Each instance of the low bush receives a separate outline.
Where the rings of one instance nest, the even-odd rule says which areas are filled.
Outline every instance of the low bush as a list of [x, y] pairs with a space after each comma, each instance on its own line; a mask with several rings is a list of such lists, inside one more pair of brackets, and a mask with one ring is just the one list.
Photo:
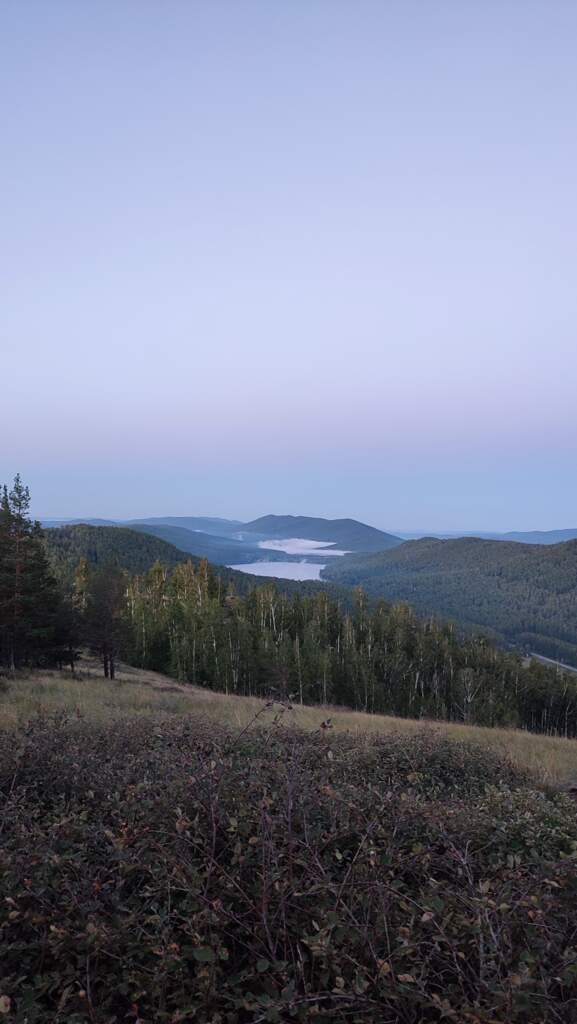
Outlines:
[[574, 803], [566, 797], [541, 791], [528, 775], [493, 753], [426, 732], [416, 736], [367, 738], [283, 729], [247, 731], [238, 737], [201, 719], [124, 719], [106, 727], [63, 716], [36, 720], [21, 731], [6, 735], [0, 753], [0, 1020], [29, 1024], [151, 1022], [226, 1024], [297, 1021], [504, 1024], [508, 1022], [573, 1022], [577, 1017], [577, 936], [575, 928], [577, 825]]

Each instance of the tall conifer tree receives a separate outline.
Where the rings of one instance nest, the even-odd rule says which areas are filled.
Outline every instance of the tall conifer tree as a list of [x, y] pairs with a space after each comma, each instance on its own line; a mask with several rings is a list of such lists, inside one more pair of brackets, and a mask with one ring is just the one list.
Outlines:
[[10, 492], [4, 485], [0, 502], [0, 661], [12, 671], [23, 664], [40, 661], [49, 655], [54, 636], [54, 628], [59, 598], [56, 582], [51, 574], [43, 544], [40, 524], [32, 521], [29, 514], [30, 500], [29, 491], [17, 474]]

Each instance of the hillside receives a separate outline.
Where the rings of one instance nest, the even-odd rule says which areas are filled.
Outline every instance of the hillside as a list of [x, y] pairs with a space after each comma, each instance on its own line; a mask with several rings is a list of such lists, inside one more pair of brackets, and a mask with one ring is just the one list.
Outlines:
[[328, 542], [337, 547], [352, 551], [382, 551], [399, 545], [403, 542], [397, 537], [352, 519], [339, 519], [333, 520], [302, 516], [289, 516], [267, 515], [245, 524], [242, 528], [242, 534], [254, 534], [260, 538], [275, 539], [296, 538]]
[[447, 540], [426, 538], [406, 543], [394, 550], [374, 555], [347, 555], [324, 570], [322, 578], [346, 585], [363, 587], [371, 596], [408, 601], [421, 613], [432, 613], [455, 620], [467, 627], [484, 629], [500, 640], [517, 644], [526, 649], [573, 663], [577, 663], [577, 540], [549, 546], [466, 538]]
[[[86, 524], [51, 528], [44, 531], [44, 542], [51, 563], [58, 578], [66, 584], [70, 583], [80, 560], [85, 559], [94, 568], [112, 565], [134, 575], [147, 573], [156, 562], [168, 568], [190, 561], [197, 566], [201, 558], [178, 548], [161, 537], [148, 533], [148, 527], [140, 529], [111, 526], [93, 526]], [[288, 595], [311, 595], [322, 589], [340, 600], [346, 606], [350, 603], [351, 597], [347, 589], [314, 582], [302, 582], [249, 575], [218, 564], [217, 575], [222, 585], [233, 584], [237, 593], [246, 594], [259, 585], [274, 585], [279, 592]], [[273, 559], [280, 557], [272, 553]]]
[[[494, 650], [484, 639], [464, 638], [453, 626], [437, 621], [421, 620], [406, 606], [389, 606], [380, 601], [372, 608], [365, 597], [343, 588], [261, 580], [202, 562], [185, 559], [169, 572], [139, 573], [126, 580], [126, 586], [113, 594], [114, 614], [104, 638], [94, 646], [91, 617], [79, 623], [80, 632], [100, 655], [106, 672], [106, 650], [144, 669], [167, 672], [184, 682], [239, 695], [266, 697], [274, 686], [279, 693], [297, 695], [299, 702], [343, 705], [353, 709], [411, 717], [428, 717], [485, 725], [518, 725], [535, 731], [577, 736], [577, 677], [566, 677], [550, 667], [533, 663], [524, 667], [519, 656]], [[77, 564], [78, 551], [68, 570], [70, 576]], [[152, 539], [135, 532], [137, 542]], [[90, 584], [88, 572], [87, 589], [100, 599]]]
[[[280, 704], [263, 707], [263, 699], [227, 694], [188, 683], [182, 683], [163, 673], [120, 663], [115, 683], [104, 679], [98, 660], [85, 654], [79, 658], [77, 675], [73, 678], [68, 671], [37, 671], [13, 681], [6, 681], [0, 706], [0, 733], [15, 729], [39, 713], [46, 718], [53, 718], [64, 712], [68, 715], [80, 712], [83, 718], [92, 722], [112, 723], [131, 715], [156, 719], [160, 716], [181, 716], [194, 713], [225, 727], [241, 729], [249, 725], [257, 714], [262, 725], [272, 725], [281, 710], [282, 726], [316, 732], [327, 718], [327, 709], [321, 705], [295, 703], [283, 709]], [[545, 783], [561, 786], [577, 784], [577, 741], [560, 736], [536, 734], [520, 729], [476, 726], [438, 720], [434, 724], [435, 735], [458, 742], [475, 743], [499, 756], [509, 756], [519, 768], [532, 772]], [[332, 705], [330, 711], [332, 732], [367, 737], [392, 735], [409, 738], [430, 730], [431, 722], [420, 719], [366, 713]]]
[[248, 563], [262, 560], [271, 561], [290, 560], [290, 556], [270, 551], [265, 552], [255, 544], [246, 543], [231, 537], [211, 535], [200, 531], [175, 526], [135, 523], [130, 524], [131, 530], [154, 536], [166, 541], [182, 551], [187, 552], [197, 557], [209, 559], [212, 563], [222, 565]]
[[[292, 516], [266, 516], [248, 523], [211, 517], [173, 516], [113, 522], [106, 520], [65, 521], [45, 520], [44, 525], [49, 528], [78, 525], [115, 526], [149, 534], [197, 557], [206, 558], [218, 565], [237, 565], [261, 561], [299, 561], [303, 556], [259, 547], [260, 541], [283, 540], [295, 538], [325, 542], [333, 548], [350, 551], [382, 551], [401, 543], [401, 539], [354, 520], [331, 520]], [[306, 552], [308, 561], [321, 561], [321, 552]]]
[[46, 548], [51, 562], [60, 579], [70, 579], [80, 559], [86, 559], [90, 566], [97, 567], [112, 565], [132, 573], [146, 573], [156, 561], [170, 568], [186, 560], [186, 555], [162, 539], [128, 529], [111, 526], [95, 526], [84, 523], [47, 529], [44, 534]]
[[506, 1024], [573, 1024], [577, 985], [574, 967], [576, 818], [574, 802], [514, 755], [535, 743], [534, 764], [558, 754], [575, 759], [574, 743], [517, 733], [498, 735], [477, 730], [433, 733], [426, 725], [365, 717], [334, 714], [335, 730], [321, 728], [327, 711], [217, 696], [209, 703], [201, 692], [134, 674], [113, 685], [93, 678], [9, 682], [6, 702], [20, 707], [8, 729], [0, 718], [0, 799], [3, 805], [0, 886], [0, 1012], [7, 1021], [120, 1023], [124, 1020], [246, 1024], [323, 1021], [335, 1024], [436, 1021]]
[[119, 522], [119, 525], [131, 527], [149, 525], [157, 527], [164, 526], [185, 529], [193, 532], [197, 531], [214, 536], [231, 537], [243, 527], [243, 522], [215, 517], [185, 516], [157, 516], [155, 517], [147, 517]]

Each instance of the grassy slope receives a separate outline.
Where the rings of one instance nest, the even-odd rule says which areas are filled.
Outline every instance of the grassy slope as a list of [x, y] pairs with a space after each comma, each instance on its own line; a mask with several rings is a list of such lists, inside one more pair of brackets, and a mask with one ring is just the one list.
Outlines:
[[[271, 722], [279, 711], [278, 706], [263, 712], [263, 700], [221, 694], [177, 682], [161, 674], [122, 666], [117, 682], [111, 683], [103, 679], [95, 662], [85, 661], [80, 677], [72, 679], [67, 673], [46, 672], [4, 683], [0, 696], [0, 730], [10, 730], [39, 713], [67, 712], [100, 723], [112, 722], [127, 715], [155, 718], [160, 715], [181, 716], [192, 712], [199, 713], [227, 727], [242, 729], [259, 713], [262, 723]], [[510, 756], [519, 765], [530, 770], [547, 782], [564, 784], [577, 779], [577, 741], [514, 730], [492, 729], [439, 722], [427, 722], [352, 712], [345, 709], [295, 705], [292, 710], [282, 712], [282, 722], [309, 731], [316, 730], [329, 714], [335, 732], [351, 732], [358, 735], [401, 734], [408, 736], [427, 731], [456, 740], [470, 740], [500, 754]]]
[[[84, 679], [44, 676], [13, 681], [0, 692], [0, 815], [0, 1012], [4, 1021], [37, 1024], [118, 1024], [129, 1020], [160, 1024], [309, 1024], [394, 1024], [574, 1024], [577, 1001], [575, 914], [577, 828], [574, 802], [525, 770], [526, 764], [560, 778], [574, 772], [576, 743], [475, 729], [439, 728], [314, 708], [286, 709], [183, 687], [157, 674], [126, 670], [115, 685], [95, 680], [89, 664]], [[318, 726], [331, 713], [336, 729], [323, 732]]]

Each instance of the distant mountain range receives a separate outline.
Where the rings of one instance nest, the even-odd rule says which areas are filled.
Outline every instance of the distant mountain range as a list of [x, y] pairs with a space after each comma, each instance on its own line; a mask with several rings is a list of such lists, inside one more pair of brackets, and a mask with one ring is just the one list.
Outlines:
[[[257, 545], [260, 540], [297, 538], [319, 541], [353, 551], [370, 551], [387, 550], [409, 540], [431, 537], [439, 539], [477, 538], [529, 544], [550, 545], [577, 539], [577, 528], [542, 531], [511, 531], [502, 533], [486, 531], [452, 531], [448, 533], [439, 531], [402, 531], [397, 535], [385, 532], [352, 519], [328, 519], [319, 517], [267, 515], [248, 522], [215, 517], [193, 516], [159, 516], [125, 520], [114, 520], [101, 518], [41, 519], [42, 525], [47, 528], [84, 523], [97, 526], [123, 526], [132, 528], [148, 526], [176, 528], [215, 537], [252, 541]], [[206, 550], [209, 551], [209, 542], [205, 540]]]
[[322, 578], [342, 585], [360, 586], [371, 596], [410, 602], [420, 613], [432, 613], [490, 633], [497, 639], [515, 644], [537, 653], [573, 663], [577, 663], [577, 539], [551, 545], [468, 538], [448, 539], [424, 538], [381, 553], [348, 555], [330, 563], [322, 573]]
[[[399, 538], [352, 519], [331, 520], [312, 517], [268, 515], [247, 523], [237, 521], [203, 517], [151, 517], [146, 519], [117, 522], [99, 519], [62, 521], [56, 520], [43, 520], [45, 528], [79, 525], [122, 527], [149, 534], [174, 545], [178, 549], [221, 565], [237, 565], [259, 561], [300, 561], [303, 556], [284, 552], [278, 542], [276, 550], [259, 547], [261, 542], [272, 541], [279, 542], [296, 538], [326, 545], [327, 550], [336, 549], [357, 552], [370, 552], [386, 550], [403, 543]], [[307, 552], [307, 561], [323, 561], [322, 549]]]
[[577, 539], [577, 528], [546, 531], [513, 531], [504, 533], [481, 531], [453, 531], [449, 533], [434, 531], [415, 531], [407, 532], [401, 531], [399, 535], [404, 541], [432, 537], [438, 539], [478, 538], [487, 540], [510, 541], [519, 543], [549, 545]]
[[567, 529], [547, 531], [510, 532], [501, 536], [500, 539], [529, 544], [551, 545], [577, 539], [577, 528], [575, 529]]

